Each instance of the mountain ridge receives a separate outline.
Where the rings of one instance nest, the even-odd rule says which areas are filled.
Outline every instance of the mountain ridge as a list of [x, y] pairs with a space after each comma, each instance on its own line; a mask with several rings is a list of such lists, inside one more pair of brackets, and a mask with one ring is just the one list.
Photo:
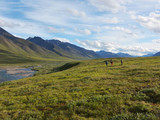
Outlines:
[[89, 50], [78, 46], [67, 42], [63, 42], [56, 40], [52, 40], [54, 39], [50, 40], [46, 40], [50, 43], [55, 44], [57, 45], [64, 50], [69, 52], [73, 52], [71, 53], [73, 54], [77, 53], [83, 56], [85, 56], [89, 58], [99, 58], [100, 56], [96, 54], [93, 50]]
[[85, 49], [81, 47], [77, 46], [67, 42], [62, 42], [58, 40], [53, 39], [51, 40], [45, 40], [39, 37], [35, 37], [31, 38], [31, 37], [25, 40], [29, 40], [30, 42], [34, 42], [33, 43], [45, 48], [51, 51], [55, 51], [59, 54], [66, 57], [74, 59], [81, 59], [79, 60], [83, 59], [81, 60], [86, 59], [92, 59], [101, 57], [94, 52], [95, 51]]
[[108, 58], [127, 57], [135, 57], [125, 53], [117, 53], [107, 52], [103, 50], [99, 51], [96, 52], [92, 50], [88, 50], [82, 47], [66, 42], [62, 42], [59, 40], [52, 39], [50, 40], [45, 40], [40, 37], [36, 36], [37, 37], [29, 37], [29, 38], [25, 40], [26, 39], [16, 37], [0, 27], [0, 56], [4, 56], [0, 58], [2, 59], [5, 55], [6, 58], [11, 59], [11, 57], [13, 57], [12, 59], [20, 58], [27, 59], [31, 59], [31, 61], [34, 59], [40, 58], [41, 59], [56, 59], [83, 60], [89, 59], [104, 58]]

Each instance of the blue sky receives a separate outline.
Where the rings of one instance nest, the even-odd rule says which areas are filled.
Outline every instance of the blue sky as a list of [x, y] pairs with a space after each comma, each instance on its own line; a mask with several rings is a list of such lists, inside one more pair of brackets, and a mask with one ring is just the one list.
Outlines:
[[0, 26], [16, 36], [20, 37], [25, 38], [36, 36], [40, 36], [44, 39], [58, 39], [65, 42], [69, 42], [83, 47], [88, 49], [95, 50], [103, 50], [116, 53], [121, 52], [128, 53], [134, 55], [142, 55], [150, 53], [155, 53], [160, 51], [160, 7], [160, 0], [0, 0]]

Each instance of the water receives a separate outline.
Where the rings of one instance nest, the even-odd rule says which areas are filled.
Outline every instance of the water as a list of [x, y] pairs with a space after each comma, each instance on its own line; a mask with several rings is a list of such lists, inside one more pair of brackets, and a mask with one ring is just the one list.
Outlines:
[[34, 75], [35, 71], [31, 70], [31, 68], [8, 68], [4, 69], [0, 69], [0, 83], [3, 82], [8, 81], [21, 79], [26, 77], [30, 77]]

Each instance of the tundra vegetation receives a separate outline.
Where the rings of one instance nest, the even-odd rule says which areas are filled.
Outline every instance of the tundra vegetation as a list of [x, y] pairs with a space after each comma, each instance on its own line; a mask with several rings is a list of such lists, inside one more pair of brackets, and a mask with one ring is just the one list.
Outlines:
[[147, 58], [123, 58], [123, 65], [121, 67], [120, 58], [111, 59], [114, 61], [114, 67], [109, 64], [107, 68], [104, 61], [110, 59], [100, 59], [80, 61], [76, 61], [64, 64], [57, 67], [53, 64], [43, 64], [38, 67], [34, 67], [37, 71], [35, 76], [18, 80], [0, 83], [0, 119], [9, 120], [19, 120], [23, 119], [28, 120], [61, 120], [66, 119], [77, 120], [81, 119], [82, 120], [102, 119], [117, 120], [151, 120], [160, 119], [160, 57], [151, 57]]

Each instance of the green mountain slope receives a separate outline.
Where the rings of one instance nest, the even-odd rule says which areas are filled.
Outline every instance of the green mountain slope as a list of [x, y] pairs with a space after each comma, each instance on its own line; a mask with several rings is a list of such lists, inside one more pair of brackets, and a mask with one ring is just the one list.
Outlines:
[[3, 63], [8, 63], [13, 62], [13, 63], [17, 61], [18, 62], [23, 62], [28, 61], [28, 62], [32, 61], [43, 60], [51, 59], [49, 60], [60, 59], [64, 59], [66, 58], [62, 57], [54, 52], [52, 52], [39, 46], [28, 41], [20, 38], [18, 38], [12, 35], [6, 31], [4, 29], [0, 28], [0, 62]]
[[59, 72], [36, 76], [19, 80], [1, 83], [0, 86], [0, 119], [23, 119], [46, 120], [44, 119], [53, 120], [120, 120], [159, 120], [160, 118], [160, 73], [159, 74], [160, 66], [159, 57], [152, 57], [148, 58], [123, 58], [124, 63], [122, 67], [120, 64], [120, 59], [112, 59], [114, 62], [114, 67], [109, 64], [107, 68], [104, 61], [109, 59], [90, 60], [73, 63], [66, 64], [60, 67], [52, 70], [55, 71], [59, 71]]

